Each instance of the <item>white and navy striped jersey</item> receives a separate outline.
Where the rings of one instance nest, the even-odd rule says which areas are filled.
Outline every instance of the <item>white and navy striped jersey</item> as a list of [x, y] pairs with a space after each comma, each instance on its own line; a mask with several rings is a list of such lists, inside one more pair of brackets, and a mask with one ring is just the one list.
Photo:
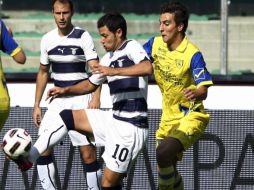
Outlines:
[[[139, 77], [133, 76], [110, 76], [104, 77], [99, 74], [94, 74], [89, 78], [90, 82], [96, 85], [100, 85], [107, 79], [113, 106], [113, 117], [120, 120], [129, 122], [139, 127], [148, 127], [147, 116], [147, 93], [148, 77], [146, 76]], [[145, 51], [141, 45], [137, 41], [133, 40], [129, 40], [125, 41], [119, 49], [113, 52], [109, 52], [101, 59], [100, 64], [106, 66], [117, 68], [122, 67], [128, 67], [137, 64], [146, 59], [149, 59]]]
[[55, 86], [63, 87], [73, 85], [89, 77], [88, 71], [88, 65], [86, 62], [93, 59], [99, 59], [92, 39], [88, 32], [78, 27], [74, 27], [72, 31], [68, 35], [64, 36], [59, 36], [57, 28], [47, 33], [42, 37], [41, 44], [41, 50], [40, 63], [44, 65], [51, 65], [52, 72], [51, 76], [54, 81]]

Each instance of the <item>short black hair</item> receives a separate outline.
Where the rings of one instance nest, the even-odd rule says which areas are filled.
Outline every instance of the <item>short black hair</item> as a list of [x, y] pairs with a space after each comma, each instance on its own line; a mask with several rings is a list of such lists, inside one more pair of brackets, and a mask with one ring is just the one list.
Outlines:
[[57, 1], [63, 4], [68, 3], [70, 6], [71, 12], [74, 13], [74, 9], [73, 2], [70, 0], [53, 0], [52, 5], [52, 9], [54, 12], [54, 5]]
[[116, 12], [111, 12], [107, 13], [101, 17], [99, 19], [97, 22], [97, 27], [100, 28], [106, 25], [109, 30], [110, 31], [114, 33], [120, 28], [121, 29], [123, 34], [123, 38], [126, 39], [127, 33], [127, 24], [125, 19], [120, 13]]
[[174, 18], [176, 25], [180, 25], [182, 23], [184, 24], [183, 31], [185, 33], [187, 29], [188, 25], [189, 16], [189, 12], [186, 6], [182, 4], [179, 2], [171, 2], [169, 3], [165, 3], [161, 5], [160, 14], [169, 13], [176, 15], [174, 17]]

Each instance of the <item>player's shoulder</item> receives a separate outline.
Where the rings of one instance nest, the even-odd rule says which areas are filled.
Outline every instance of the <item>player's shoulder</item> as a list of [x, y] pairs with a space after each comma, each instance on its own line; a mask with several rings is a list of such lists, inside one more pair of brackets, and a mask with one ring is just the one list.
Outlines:
[[84, 35], [86, 35], [87, 31], [86, 30], [79, 27], [75, 26], [72, 31], [68, 36], [68, 38], [74, 38], [78, 39], [82, 37]]
[[134, 39], [129, 39], [127, 40], [126, 40], [123, 44], [120, 49], [133, 50], [133, 48], [139, 48], [143, 46], [136, 40]]
[[53, 38], [57, 35], [58, 35], [58, 29], [56, 28], [46, 33], [42, 36], [42, 39], [46, 39], [54, 37]]
[[167, 47], [166, 43], [164, 42], [162, 36], [152, 36], [154, 37], [150, 38], [149, 42], [151, 47], [152, 48]]
[[199, 52], [200, 51], [198, 46], [187, 38], [186, 36], [184, 39], [186, 42], [187, 46], [187, 50], [189, 50], [195, 52]]

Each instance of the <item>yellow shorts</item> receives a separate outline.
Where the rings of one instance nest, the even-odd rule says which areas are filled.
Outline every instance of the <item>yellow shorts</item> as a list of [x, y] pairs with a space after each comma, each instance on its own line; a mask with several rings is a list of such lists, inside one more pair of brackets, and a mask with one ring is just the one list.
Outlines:
[[186, 150], [194, 144], [203, 134], [208, 124], [209, 120], [209, 114], [205, 113], [198, 112], [192, 111], [194, 112], [190, 112], [182, 118], [181, 119], [174, 122], [168, 123], [161, 121], [159, 129], [156, 132], [156, 144], [158, 144], [158, 141], [163, 139], [167, 137], [172, 137], [179, 140], [182, 144], [185, 150]]
[[10, 109], [10, 100], [6, 86], [5, 87], [3, 83], [0, 79], [0, 130], [1, 130], [5, 123], [9, 115]]

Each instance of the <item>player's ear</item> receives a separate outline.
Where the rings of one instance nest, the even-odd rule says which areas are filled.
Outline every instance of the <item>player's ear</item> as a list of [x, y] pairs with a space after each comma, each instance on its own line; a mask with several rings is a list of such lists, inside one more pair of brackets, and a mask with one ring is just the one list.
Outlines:
[[182, 23], [178, 25], [177, 28], [180, 33], [183, 29], [184, 27], [184, 24]]
[[120, 38], [122, 38], [123, 33], [121, 28], [118, 28], [115, 33], [117, 37], [118, 36]]

